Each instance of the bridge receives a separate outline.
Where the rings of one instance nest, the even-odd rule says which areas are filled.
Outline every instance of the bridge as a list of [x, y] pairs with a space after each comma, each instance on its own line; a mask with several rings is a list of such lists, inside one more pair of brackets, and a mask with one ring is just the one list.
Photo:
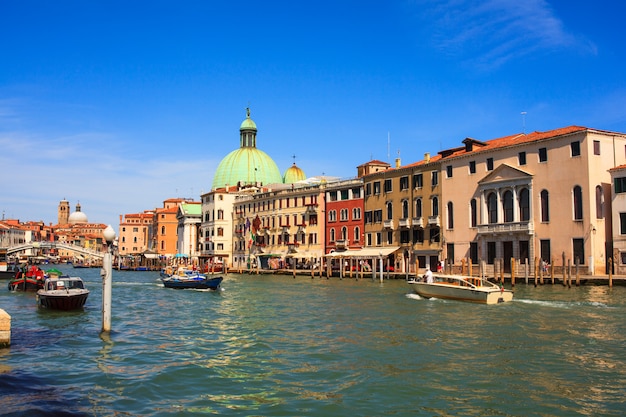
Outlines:
[[6, 248], [6, 253], [11, 254], [24, 251], [30, 249], [53, 249], [57, 248], [75, 252], [81, 254], [98, 258], [103, 258], [106, 252], [101, 252], [79, 246], [66, 243], [58, 242], [31, 242], [23, 244]]

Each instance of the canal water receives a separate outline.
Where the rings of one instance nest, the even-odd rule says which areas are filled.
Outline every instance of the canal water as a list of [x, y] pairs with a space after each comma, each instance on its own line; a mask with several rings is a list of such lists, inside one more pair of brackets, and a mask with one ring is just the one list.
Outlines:
[[418, 298], [403, 280], [333, 279], [283, 276], [227, 275], [220, 292], [165, 289], [155, 272], [113, 272], [113, 300], [110, 337], [100, 337], [102, 284], [98, 269], [64, 269], [67, 273], [82, 276], [91, 292], [85, 309], [77, 312], [56, 312], [37, 309], [34, 294], [8, 292], [5, 281], [0, 282], [0, 306], [12, 316], [12, 346], [0, 351], [0, 414], [6, 416], [181, 416], [210, 415], [263, 416], [616, 416], [626, 413], [626, 287], [589, 286], [566, 288], [561, 285], [516, 285], [514, 302], [491, 306]]

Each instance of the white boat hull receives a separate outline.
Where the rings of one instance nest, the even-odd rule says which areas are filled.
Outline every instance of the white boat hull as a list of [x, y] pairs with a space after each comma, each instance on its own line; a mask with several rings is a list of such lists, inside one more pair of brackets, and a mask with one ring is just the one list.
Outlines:
[[415, 293], [424, 298], [431, 298], [446, 299], [462, 301], [485, 304], [495, 304], [513, 301], [513, 292], [490, 283], [486, 282], [482, 285], [475, 285], [465, 278], [453, 277], [440, 277], [441, 281], [430, 283], [415, 281], [410, 282]]

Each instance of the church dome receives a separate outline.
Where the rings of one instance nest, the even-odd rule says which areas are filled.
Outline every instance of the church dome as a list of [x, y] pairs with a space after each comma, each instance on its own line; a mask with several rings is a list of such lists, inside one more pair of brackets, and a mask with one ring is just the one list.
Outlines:
[[71, 224], [88, 223], [88, 219], [85, 213], [82, 212], [80, 204], [76, 204], [76, 211], [71, 214], [68, 219], [68, 223]]
[[287, 169], [283, 177], [283, 182], [286, 184], [295, 183], [306, 179], [306, 175], [302, 169], [296, 166], [295, 161], [292, 166]]
[[240, 126], [240, 148], [231, 152], [220, 162], [214, 176], [212, 190], [228, 186], [263, 185], [282, 183], [283, 179], [277, 165], [268, 154], [256, 148], [256, 140], [257, 128], [255, 123], [250, 117], [250, 110], [248, 107], [247, 112], [247, 116]]

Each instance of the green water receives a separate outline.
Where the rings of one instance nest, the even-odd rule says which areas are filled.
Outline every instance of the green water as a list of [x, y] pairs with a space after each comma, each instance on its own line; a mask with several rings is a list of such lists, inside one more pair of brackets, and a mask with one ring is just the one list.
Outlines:
[[68, 313], [37, 310], [34, 294], [10, 293], [0, 281], [0, 306], [12, 315], [12, 346], [0, 352], [0, 414], [15, 416], [191, 416], [195, 415], [296, 416], [617, 416], [626, 413], [626, 287], [517, 286], [513, 303], [491, 306], [418, 298], [403, 280], [379, 281], [281, 276], [227, 275], [221, 292], [164, 289], [155, 272], [114, 272], [112, 330], [109, 338], [101, 338], [101, 280], [97, 268], [65, 271], [82, 276], [91, 292], [84, 311]]

